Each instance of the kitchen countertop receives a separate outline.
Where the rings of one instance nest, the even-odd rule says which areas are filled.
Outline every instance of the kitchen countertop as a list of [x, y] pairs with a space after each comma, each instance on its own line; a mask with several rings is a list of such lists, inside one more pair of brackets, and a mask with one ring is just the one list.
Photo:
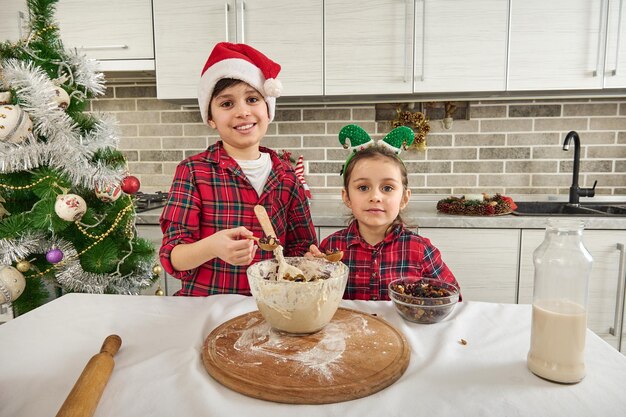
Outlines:
[[[486, 228], [545, 229], [547, 220], [551, 216], [517, 216], [512, 214], [501, 216], [461, 216], [438, 213], [436, 209], [436, 203], [442, 196], [432, 197], [418, 196], [412, 198], [407, 207], [402, 213], [406, 223], [411, 226], [442, 228]], [[341, 228], [347, 225], [350, 212], [339, 198], [324, 197], [311, 199], [311, 212], [314, 225], [318, 227], [334, 227]], [[626, 230], [626, 217], [615, 217], [579, 217], [584, 221], [586, 229]], [[158, 208], [138, 214], [137, 224], [157, 224], [162, 208]], [[606, 202], [625, 201], [626, 197], [619, 196], [619, 200], [609, 197], [595, 198], [586, 202]], [[547, 197], [539, 198], [524, 196], [515, 201], [557, 201]], [[558, 217], [562, 218], [573, 218], [571, 217]]]
[[[205, 338], [221, 323], [257, 309], [254, 298], [237, 295], [218, 295], [207, 297], [172, 297], [78, 294], [68, 294], [0, 326], [0, 416], [53, 416], [58, 410], [90, 357], [97, 353], [105, 337], [117, 333], [123, 342], [114, 359], [115, 366], [94, 416], [226, 416], [402, 416], [486, 417], [493, 416], [592, 416], [615, 417], [623, 415], [626, 404], [623, 388], [626, 384], [626, 358], [589, 330], [586, 334], [585, 355], [587, 375], [580, 383], [571, 385], [548, 382], [532, 374], [526, 367], [526, 357], [530, 344], [531, 306], [467, 301], [459, 303], [449, 317], [437, 324], [423, 325], [403, 321], [389, 301], [342, 301], [341, 306], [372, 314], [388, 322], [405, 335], [411, 351], [408, 368], [396, 382], [381, 391], [360, 399], [324, 405], [288, 405], [255, 399], [226, 388], [210, 376], [203, 366], [201, 355]], [[302, 372], [321, 372], [317, 362], [302, 361]], [[312, 349], [337, 349], [334, 344], [320, 344]]]

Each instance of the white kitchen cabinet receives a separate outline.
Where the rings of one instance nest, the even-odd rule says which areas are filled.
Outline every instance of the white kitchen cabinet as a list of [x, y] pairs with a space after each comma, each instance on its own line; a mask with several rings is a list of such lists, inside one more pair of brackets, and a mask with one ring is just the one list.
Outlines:
[[154, 54], [151, 0], [60, 0], [57, 6], [56, 18], [59, 22], [61, 38], [66, 48], [77, 48], [91, 58], [99, 60], [101, 70], [147, 70], [154, 69]]
[[623, 0], [609, 0], [608, 5], [608, 20], [606, 34], [606, 40], [607, 44], [606, 48], [604, 78], [604, 88], [626, 88], [626, 12]]
[[[174, 278], [163, 271], [158, 280], [150, 287], [141, 291], [141, 295], [154, 295], [159, 285], [164, 292], [166, 295], [173, 295], [174, 293], [182, 288], [182, 284], [180, 280]], [[157, 254], [157, 264], [158, 262], [158, 252], [162, 242], [162, 233], [159, 225], [136, 224], [137, 232], [139, 237], [147, 240], [154, 244]]]
[[201, 71], [213, 46], [217, 43], [229, 39], [228, 33], [230, 28], [228, 3], [212, 1], [153, 0], [157, 89], [157, 98], [164, 99], [197, 98], [197, 89]]
[[599, 89], [603, 87], [605, 13], [603, 0], [511, 0], [508, 83], [508, 91], [535, 90]]
[[461, 288], [461, 292], [464, 300], [504, 303], [517, 303], [518, 259], [519, 253], [520, 229], [486, 229], [464, 228], [420, 228], [419, 233], [430, 240], [432, 244], [440, 250], [442, 258], [454, 274]]
[[328, 227], [322, 227], [318, 228], [318, 241], [320, 244], [322, 240], [329, 236], [337, 231], [341, 230], [344, 228]]
[[[151, 0], [60, 0], [56, 6], [55, 20], [59, 23], [60, 36], [66, 49], [77, 48], [88, 57], [100, 61], [100, 70], [154, 70], [154, 56]], [[25, 0], [9, 0], [0, 9], [0, 41], [8, 40], [15, 41], [28, 34], [28, 11]]]
[[[626, 279], [623, 265], [626, 259], [623, 253], [626, 242], [626, 231], [612, 230], [584, 230], [583, 235], [583, 241], [593, 258], [593, 263], [589, 287], [588, 310], [588, 327], [616, 348], [618, 339], [624, 331], [611, 331], [616, 325], [617, 294], [618, 284]], [[533, 289], [534, 269], [532, 257], [534, 250], [544, 241], [545, 230], [522, 230], [520, 265], [519, 303], [532, 303]], [[623, 290], [619, 297], [624, 298]]]
[[27, 25], [28, 11], [25, 0], [11, 0], [3, 3], [0, 9], [0, 42], [9, 41], [15, 42], [24, 36], [28, 30]]
[[197, 87], [202, 69], [214, 45], [222, 41], [249, 44], [280, 64], [282, 68], [279, 77], [283, 85], [283, 96], [323, 95], [323, 43], [322, 0], [299, 2], [280, 0], [217, 1], [197, 0], [153, 0], [155, 28], [157, 95], [159, 99], [188, 99], [197, 97]]
[[326, 0], [324, 4], [325, 68], [325, 95], [412, 93], [414, 2], [407, 0], [366, 0], [362, 1]]
[[504, 91], [506, 78], [508, 19], [508, 2], [500, 0], [417, 0], [415, 10], [415, 43], [414, 92], [457, 92], [480, 91]]

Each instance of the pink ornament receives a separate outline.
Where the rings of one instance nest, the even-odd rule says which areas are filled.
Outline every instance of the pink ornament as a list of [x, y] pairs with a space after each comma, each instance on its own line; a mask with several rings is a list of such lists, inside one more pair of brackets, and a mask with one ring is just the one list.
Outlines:
[[54, 264], [58, 263], [62, 260], [64, 256], [63, 252], [60, 249], [56, 248], [58, 249], [53, 249], [46, 253], [46, 260], [51, 263]]
[[140, 188], [140, 182], [138, 178], [134, 176], [127, 176], [122, 180], [121, 187], [123, 191], [127, 194], [135, 194]]

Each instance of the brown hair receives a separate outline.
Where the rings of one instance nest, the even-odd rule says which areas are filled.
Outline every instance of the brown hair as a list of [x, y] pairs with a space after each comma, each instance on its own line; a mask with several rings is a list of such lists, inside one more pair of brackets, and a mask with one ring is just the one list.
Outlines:
[[215, 97], [223, 91], [228, 88], [237, 85], [241, 83], [246, 83], [243, 81], [238, 79], [228, 78], [221, 78], [215, 85], [209, 101], [208, 108], [207, 119], [211, 121], [211, 103], [214, 97]]
[[[374, 145], [366, 148], [355, 153], [343, 170], [343, 186], [349, 199], [349, 183], [352, 172], [356, 164], [360, 161], [370, 159], [387, 159], [391, 161], [399, 168], [404, 192], [408, 191], [408, 174], [406, 166], [394, 151], [382, 145]], [[399, 212], [398, 215], [394, 220], [390, 228], [397, 224], [403, 224], [404, 222]], [[351, 220], [354, 218], [352, 215]]]

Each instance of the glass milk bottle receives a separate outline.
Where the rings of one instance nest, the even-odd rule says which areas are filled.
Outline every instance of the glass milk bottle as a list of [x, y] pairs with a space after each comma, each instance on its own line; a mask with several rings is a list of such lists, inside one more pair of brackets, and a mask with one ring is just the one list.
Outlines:
[[577, 383], [585, 376], [584, 354], [587, 314], [588, 283], [592, 265], [592, 257], [583, 244], [582, 239], [584, 224], [579, 220], [550, 220], [547, 225], [544, 242], [533, 252], [533, 260], [535, 269], [531, 333], [531, 344], [527, 359], [528, 368], [535, 374], [546, 379], [563, 383]]

